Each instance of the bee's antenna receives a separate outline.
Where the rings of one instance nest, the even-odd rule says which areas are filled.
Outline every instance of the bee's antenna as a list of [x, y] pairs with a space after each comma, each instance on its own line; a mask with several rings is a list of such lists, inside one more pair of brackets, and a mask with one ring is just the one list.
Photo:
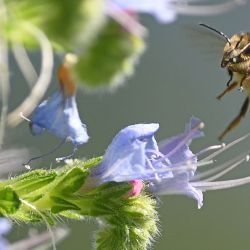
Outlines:
[[225, 38], [225, 39], [229, 44], [230, 46], [231, 44], [229, 37], [222, 32], [217, 30], [214, 28], [202, 23], [199, 24], [199, 25], [209, 29], [215, 32], [221, 36]]

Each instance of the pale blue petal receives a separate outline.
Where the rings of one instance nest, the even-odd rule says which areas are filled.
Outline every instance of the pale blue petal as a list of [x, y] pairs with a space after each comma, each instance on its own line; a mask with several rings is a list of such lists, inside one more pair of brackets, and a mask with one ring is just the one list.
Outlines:
[[149, 187], [149, 191], [155, 194], [156, 195], [162, 195], [175, 194], [185, 195], [194, 199], [197, 201], [198, 208], [201, 208], [203, 204], [203, 194], [200, 190], [193, 187], [189, 182], [189, 178], [188, 174], [184, 173], [177, 175], [173, 178], [165, 179], [161, 179], [163, 180], [156, 182], [158, 181], [151, 182], [151, 184]]
[[74, 145], [79, 145], [87, 142], [89, 138], [87, 132], [86, 126], [82, 123], [79, 116], [75, 98], [75, 96], [71, 96], [66, 98], [64, 97], [62, 92], [57, 91], [47, 100], [42, 102], [37, 108], [34, 113], [31, 119], [31, 130], [34, 135], [40, 134], [46, 130], [58, 137], [62, 139], [70, 139]]
[[[198, 138], [204, 136], [204, 132], [199, 129], [198, 129], [193, 133], [191, 133], [191, 130], [197, 127], [201, 124], [201, 121], [197, 118], [193, 117], [189, 120], [191, 121], [186, 125], [184, 133], [178, 135], [167, 139], [159, 143], [159, 147], [161, 154], [162, 152], [165, 156], [169, 154], [168, 160], [169, 159], [172, 164], [175, 164], [191, 160], [196, 162], [196, 157], [189, 148], [189, 146], [193, 139]], [[174, 154], [169, 152], [174, 151]]]
[[[202, 192], [198, 189], [194, 188], [190, 182], [190, 178], [194, 177], [195, 170], [191, 170], [188, 164], [194, 164], [192, 169], [194, 169], [197, 161], [197, 157], [192, 152], [189, 148], [189, 146], [193, 139], [198, 138], [204, 136], [204, 133], [201, 131], [200, 126], [201, 122], [198, 118], [192, 117], [187, 125], [186, 125], [184, 133], [178, 135], [161, 142], [159, 147], [161, 152], [169, 161], [169, 165], [172, 170], [172, 176], [169, 175], [168, 171], [166, 175], [162, 174], [159, 179], [151, 180], [150, 184], [150, 191], [155, 194], [182, 194], [193, 198], [197, 200], [198, 205], [199, 209], [202, 205], [203, 200], [203, 196]], [[183, 170], [174, 171], [175, 166], [179, 167], [183, 167]], [[185, 170], [185, 164], [187, 168]]]
[[96, 178], [99, 184], [109, 181], [128, 181], [136, 179], [140, 179], [149, 178], [147, 173], [144, 174], [146, 167], [147, 169], [146, 154], [146, 150], [153, 151], [158, 151], [158, 147], [154, 137], [154, 133], [158, 130], [159, 126], [158, 124], [135, 124], [127, 127], [120, 131], [115, 137], [112, 142], [107, 149], [102, 162], [96, 167], [92, 169], [91, 177]]

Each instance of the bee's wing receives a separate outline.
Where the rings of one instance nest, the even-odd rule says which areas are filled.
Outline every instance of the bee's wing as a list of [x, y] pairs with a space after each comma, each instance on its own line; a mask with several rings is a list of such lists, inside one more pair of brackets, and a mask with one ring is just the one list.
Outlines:
[[187, 37], [190, 38], [192, 45], [193, 46], [199, 50], [200, 50], [204, 53], [202, 54], [208, 55], [208, 57], [218, 58], [218, 60], [221, 60], [222, 55], [224, 46], [225, 46], [226, 42], [224, 38], [218, 34], [210, 30], [200, 26], [197, 24], [196, 26], [192, 25], [185, 25], [184, 28], [187, 34]]

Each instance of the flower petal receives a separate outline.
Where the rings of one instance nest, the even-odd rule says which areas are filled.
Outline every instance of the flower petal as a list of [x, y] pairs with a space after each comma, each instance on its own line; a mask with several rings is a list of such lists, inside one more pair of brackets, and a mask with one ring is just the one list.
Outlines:
[[198, 208], [201, 208], [203, 204], [203, 196], [202, 191], [199, 190], [192, 186], [189, 182], [189, 178], [188, 174], [184, 173], [178, 175], [178, 176], [174, 178], [164, 179], [158, 182], [151, 182], [150, 186], [149, 187], [149, 191], [157, 195], [178, 194], [189, 196], [197, 201]]
[[198, 138], [204, 136], [203, 130], [202, 132], [199, 127], [201, 123], [201, 122], [198, 118], [192, 117], [187, 125], [186, 123], [186, 125], [184, 133], [178, 135], [167, 139], [161, 142], [159, 146], [160, 152], [167, 156], [167, 157], [171, 162], [172, 164], [176, 164], [181, 162], [190, 161], [188, 160], [196, 161], [196, 157], [189, 148], [189, 146], [193, 139]]
[[87, 132], [86, 127], [81, 121], [79, 116], [75, 98], [75, 95], [64, 98], [63, 92], [57, 91], [47, 100], [42, 102], [37, 108], [34, 112], [33, 116], [31, 120], [31, 131], [33, 135], [41, 134], [46, 129], [51, 133], [62, 139], [70, 139], [74, 145], [78, 145], [82, 144], [88, 141], [88, 136]]
[[146, 166], [146, 149], [154, 151], [159, 149], [154, 138], [154, 134], [158, 129], [160, 125], [152, 123], [154, 124], [138, 124], [129, 126], [120, 131], [115, 137], [112, 142], [109, 146], [105, 154], [102, 162], [96, 167], [92, 169], [91, 177], [95, 178], [99, 184], [109, 181], [117, 181], [119, 182], [145, 178], [149, 177], [147, 173], [144, 174]]

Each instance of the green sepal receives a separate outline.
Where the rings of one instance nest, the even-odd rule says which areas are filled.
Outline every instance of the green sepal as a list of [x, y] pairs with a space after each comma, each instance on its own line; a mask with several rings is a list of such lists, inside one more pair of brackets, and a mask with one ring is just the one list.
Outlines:
[[84, 169], [88, 169], [98, 165], [100, 162], [101, 164], [101, 162], [103, 158], [104, 157], [101, 156], [93, 158], [87, 160], [83, 162], [82, 161], [80, 166], [84, 168]]
[[96, 200], [97, 199], [107, 199], [105, 198], [119, 199], [130, 191], [132, 187], [130, 183], [126, 182], [119, 182], [121, 183], [115, 182], [108, 182], [96, 188], [87, 194], [87, 196], [94, 196]]
[[43, 198], [44, 196], [44, 194], [40, 194], [38, 195], [32, 196], [28, 196], [24, 197], [25, 200], [31, 203], [38, 201], [38, 200]]
[[76, 212], [78, 211], [62, 211], [61, 213], [60, 211], [60, 216], [64, 216], [63, 217], [75, 220], [82, 220], [83, 217]]
[[125, 77], [131, 75], [134, 70], [134, 65], [140, 55], [144, 50], [144, 42], [142, 38], [134, 35], [125, 30], [121, 25], [111, 19], [109, 19], [100, 31], [97, 37], [92, 42], [90, 46], [79, 54], [77, 63], [72, 67], [73, 73], [78, 82], [91, 89], [99, 87], [114, 87], [123, 82]]
[[28, 46], [36, 46], [38, 41], [30, 34], [25, 27], [26, 23], [31, 24], [42, 30], [52, 43], [58, 48], [66, 50], [72, 50], [76, 48], [74, 47], [90, 41], [94, 33], [98, 31], [105, 18], [104, 11], [104, 0], [74, 0], [74, 4], [68, 0], [38, 0], [34, 1], [30, 0], [9, 0], [5, 2], [8, 14], [8, 17], [6, 25], [6, 34], [8, 39], [13, 42], [21, 42]]
[[104, 226], [100, 228], [96, 235], [96, 248], [99, 249], [112, 250], [110, 249], [129, 250], [143, 250], [149, 248], [153, 240], [158, 234], [157, 224], [158, 222], [158, 218], [156, 210], [156, 200], [142, 193], [139, 197], [132, 197], [124, 199], [122, 204], [114, 210], [113, 215], [107, 215], [103, 216], [104, 223], [103, 224]]
[[83, 194], [81, 198], [74, 200], [74, 203], [81, 208], [80, 214], [83, 215], [92, 216], [96, 217], [114, 213], [114, 211], [122, 205], [128, 193], [131, 189], [131, 184], [127, 183], [121, 183], [111, 182], [102, 185], [85, 194]]
[[0, 213], [4, 215], [9, 215], [15, 213], [18, 209], [21, 203], [18, 196], [14, 190], [10, 187], [5, 187], [0, 189]]
[[5, 183], [10, 186], [20, 195], [22, 195], [27, 196], [28, 194], [38, 190], [46, 186], [50, 183], [54, 181], [57, 175], [58, 174], [54, 171], [49, 171], [40, 169], [38, 170], [34, 170], [7, 181]]
[[54, 188], [54, 192], [53, 190], [52, 194], [57, 194], [61, 193], [64, 195], [68, 194], [72, 194], [79, 190], [82, 186], [83, 185], [85, 180], [89, 173], [78, 167], [74, 167], [66, 173], [64, 174], [63, 175], [61, 179]]
[[51, 209], [51, 212], [55, 214], [59, 213], [63, 211], [70, 210], [80, 210], [80, 208], [74, 204], [70, 202], [66, 201], [66, 200], [59, 197], [53, 196], [50, 197], [53, 202], [53, 205]]
[[32, 210], [26, 210], [22, 205], [22, 209], [21, 209], [11, 216], [11, 218], [16, 219], [14, 220], [21, 221], [27, 223], [34, 223], [43, 222], [45, 221], [51, 225], [55, 225], [56, 223], [56, 217], [53, 215], [48, 211], [39, 211], [39, 212]]

